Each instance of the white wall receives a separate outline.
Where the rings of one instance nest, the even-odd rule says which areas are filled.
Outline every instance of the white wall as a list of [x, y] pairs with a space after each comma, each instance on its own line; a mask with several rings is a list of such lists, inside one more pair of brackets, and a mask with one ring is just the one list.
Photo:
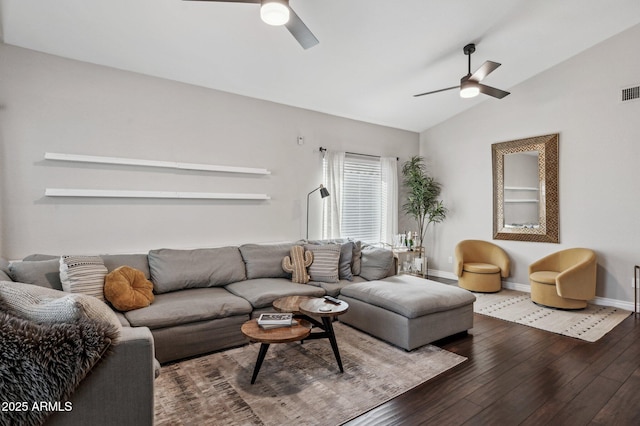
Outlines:
[[[435, 175], [444, 185], [443, 196], [451, 211], [443, 224], [438, 225], [430, 256], [430, 268], [449, 272], [451, 268], [448, 259], [458, 241], [469, 238], [492, 240], [492, 193], [491, 144], [545, 134], [559, 133], [560, 244], [502, 241], [494, 241], [510, 254], [513, 264], [512, 283], [528, 284], [528, 266], [532, 261], [558, 250], [571, 247], [589, 247], [597, 252], [599, 265], [597, 291], [598, 297], [633, 302], [632, 282], [634, 265], [640, 261], [640, 101], [619, 102], [620, 88], [640, 82], [640, 57], [637, 53], [637, 42], [640, 38], [640, 25], [620, 34], [511, 89], [512, 94], [502, 100], [488, 99], [481, 104], [421, 134], [421, 154], [429, 158]], [[508, 72], [508, 64], [504, 64], [500, 72]]]
[[[66, 59], [0, 44], [0, 127], [2, 255], [13, 260], [34, 252], [86, 254], [142, 251], [162, 247], [183, 248], [298, 239], [304, 236], [306, 194], [322, 182], [320, 147], [387, 156], [399, 156], [401, 161], [419, 152], [419, 134], [388, 128]], [[46, 187], [264, 193], [272, 196], [270, 201], [164, 200], [142, 199], [71, 199], [44, 197]], [[44, 152], [56, 152], [266, 168], [273, 172], [268, 176], [234, 175], [133, 167], [63, 163], [44, 160]], [[319, 233], [315, 226], [320, 220], [320, 198], [315, 192], [312, 196], [310, 237], [317, 237]], [[297, 136], [305, 136], [304, 146], [297, 145]]]

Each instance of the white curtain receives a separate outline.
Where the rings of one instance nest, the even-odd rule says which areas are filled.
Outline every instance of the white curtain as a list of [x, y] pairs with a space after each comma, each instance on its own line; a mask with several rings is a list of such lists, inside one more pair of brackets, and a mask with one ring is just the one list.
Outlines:
[[382, 183], [381, 187], [383, 200], [381, 216], [382, 220], [381, 227], [381, 241], [393, 245], [393, 238], [398, 232], [398, 161], [396, 157], [381, 157], [381, 177]]
[[341, 237], [342, 198], [345, 152], [338, 152], [326, 151], [326, 160], [325, 183], [330, 196], [326, 198], [323, 211], [322, 234], [322, 239], [332, 239]]

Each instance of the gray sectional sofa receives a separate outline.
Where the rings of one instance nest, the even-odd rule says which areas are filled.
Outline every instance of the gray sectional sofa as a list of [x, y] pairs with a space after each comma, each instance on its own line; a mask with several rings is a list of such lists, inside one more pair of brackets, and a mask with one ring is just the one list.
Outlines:
[[[394, 282], [385, 283], [384, 279], [395, 274], [395, 264], [391, 251], [347, 241], [335, 241], [331, 244], [341, 244], [338, 269], [335, 279], [316, 281], [310, 268], [311, 281], [307, 284], [292, 283], [290, 275], [282, 269], [281, 263], [294, 244], [324, 244], [328, 242], [298, 242], [277, 244], [249, 244], [233, 247], [187, 250], [157, 249], [146, 254], [100, 255], [109, 273], [123, 264], [138, 269], [153, 283], [155, 300], [149, 307], [116, 313], [123, 328], [122, 337], [113, 354], [106, 363], [99, 365], [91, 379], [82, 383], [72, 398], [78, 402], [72, 413], [58, 413], [49, 419], [52, 424], [112, 423], [115, 419], [120, 424], [150, 424], [153, 420], [153, 361], [153, 353], [160, 364], [241, 345], [247, 342], [240, 330], [241, 325], [249, 319], [272, 309], [272, 302], [279, 297], [294, 295], [320, 297], [326, 294], [340, 297], [343, 289], [354, 288], [349, 297], [351, 316], [343, 315], [348, 323], [376, 335], [378, 329], [367, 324], [376, 323], [376, 310], [367, 307], [377, 301], [367, 298], [367, 288], [357, 290], [359, 285], [379, 281], [382, 287], [395, 286]], [[59, 274], [59, 256], [36, 254], [11, 263], [6, 271], [12, 280], [62, 290]], [[403, 326], [403, 312], [393, 306], [404, 301], [396, 300], [380, 308], [385, 311], [379, 320], [385, 322], [390, 315], [396, 319], [391, 328], [383, 326], [379, 337], [410, 350], [429, 341], [412, 336], [408, 345], [389, 337], [395, 328]], [[124, 392], [125, 400], [114, 393], [106, 397], [101, 392], [122, 388], [122, 369], [129, 363], [143, 379], [133, 392]], [[447, 324], [445, 333], [452, 334], [470, 329], [468, 306], [460, 311], [462, 305], [472, 305], [474, 297], [466, 291], [451, 287], [469, 294], [465, 303], [458, 301], [455, 309], [466, 314], [465, 319], [456, 322], [455, 317], [438, 315], [458, 325]], [[408, 326], [430, 327], [424, 317], [416, 320], [405, 317]], [[420, 316], [447, 309], [446, 300], [436, 307], [420, 311]], [[137, 412], [131, 417], [135, 422], [126, 421], [126, 411]], [[440, 338], [442, 333], [427, 333], [428, 338]], [[112, 417], [114, 408], [119, 406], [119, 418]], [[112, 376], [108, 368], [114, 369]]]
[[[340, 270], [350, 270], [349, 279], [337, 277], [336, 282], [324, 282], [312, 281], [307, 284], [292, 283], [290, 275], [282, 269], [281, 262], [295, 243], [269, 244], [247, 244], [239, 246], [188, 250], [158, 249], [145, 254], [100, 255], [109, 273], [123, 264], [141, 270], [154, 286], [155, 300], [150, 306], [126, 312], [116, 312], [124, 327], [146, 327], [150, 329], [155, 345], [155, 355], [160, 364], [245, 344], [246, 340], [240, 331], [241, 325], [250, 318], [272, 309], [272, 302], [279, 297], [294, 295], [320, 297], [326, 294], [337, 296], [343, 286], [369, 279], [383, 278], [394, 273], [393, 257], [389, 251], [368, 247], [361, 249], [359, 243], [341, 242]], [[14, 281], [38, 285], [62, 290], [59, 274], [59, 256], [36, 254], [25, 257], [21, 262], [11, 262], [10, 275]], [[353, 274], [355, 264], [357, 274]]]

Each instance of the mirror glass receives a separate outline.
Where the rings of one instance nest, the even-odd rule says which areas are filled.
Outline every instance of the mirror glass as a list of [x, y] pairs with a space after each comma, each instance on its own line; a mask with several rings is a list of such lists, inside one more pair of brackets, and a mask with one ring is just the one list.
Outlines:
[[558, 194], [557, 187], [558, 165], [558, 135], [554, 134], [494, 144], [492, 150], [494, 189], [494, 239], [529, 241], [559, 242], [558, 235]]
[[504, 183], [503, 192], [504, 211], [503, 226], [510, 228], [540, 228], [540, 184], [538, 174], [538, 167], [539, 155], [538, 151], [526, 151], [526, 152], [506, 154], [504, 158]]

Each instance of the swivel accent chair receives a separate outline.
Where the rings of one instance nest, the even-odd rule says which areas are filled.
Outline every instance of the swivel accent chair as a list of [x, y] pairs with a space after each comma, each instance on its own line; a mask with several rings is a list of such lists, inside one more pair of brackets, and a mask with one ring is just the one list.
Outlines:
[[486, 241], [478, 240], [463, 240], [456, 245], [455, 252], [456, 262], [454, 268], [454, 272], [459, 278], [458, 283], [460, 287], [471, 291], [488, 293], [501, 291], [502, 285], [502, 278], [508, 277], [510, 273], [510, 259], [504, 250], [495, 244]]
[[545, 306], [563, 309], [582, 309], [587, 307], [587, 301], [595, 297], [597, 269], [597, 258], [594, 251], [584, 248], [571, 248], [551, 254], [529, 265], [529, 274], [531, 289], [531, 300], [536, 303]]

